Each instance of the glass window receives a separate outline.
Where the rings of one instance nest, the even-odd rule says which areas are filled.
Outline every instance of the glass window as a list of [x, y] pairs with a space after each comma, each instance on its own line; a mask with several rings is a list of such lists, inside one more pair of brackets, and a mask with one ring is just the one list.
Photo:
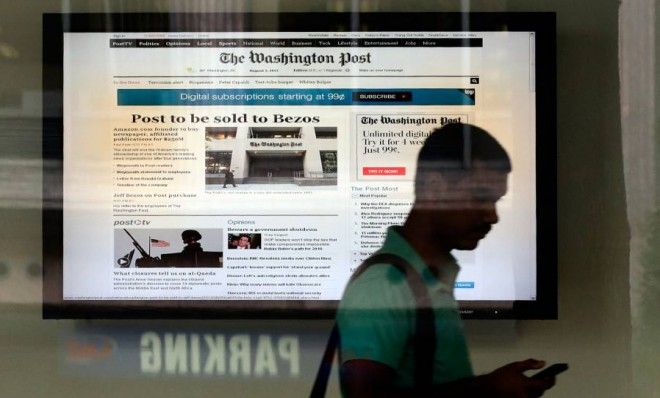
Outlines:
[[317, 138], [324, 139], [332, 139], [332, 138], [336, 139], [337, 137], [337, 128], [335, 127], [315, 127], [314, 130]]

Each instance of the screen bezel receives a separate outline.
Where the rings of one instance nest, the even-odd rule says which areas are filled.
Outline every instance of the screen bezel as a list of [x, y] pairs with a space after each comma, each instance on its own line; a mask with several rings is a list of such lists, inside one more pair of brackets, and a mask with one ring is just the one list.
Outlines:
[[535, 301], [460, 301], [461, 315], [467, 319], [557, 319], [557, 206], [556, 83], [556, 26], [554, 13], [432, 13], [212, 13], [44, 14], [43, 19], [43, 183], [43, 318], [232, 318], [259, 319], [273, 318], [322, 319], [333, 318], [338, 301], [239, 301], [189, 300], [141, 301], [115, 300], [63, 301], [63, 208], [62, 195], [63, 173], [63, 33], [68, 32], [228, 32], [387, 31], [527, 31], [536, 33], [536, 139], [537, 295]]

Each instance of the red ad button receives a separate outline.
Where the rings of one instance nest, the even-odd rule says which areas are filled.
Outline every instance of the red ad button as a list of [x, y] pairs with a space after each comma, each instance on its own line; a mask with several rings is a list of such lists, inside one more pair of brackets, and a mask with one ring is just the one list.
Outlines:
[[406, 173], [406, 167], [363, 167], [363, 176], [404, 176]]

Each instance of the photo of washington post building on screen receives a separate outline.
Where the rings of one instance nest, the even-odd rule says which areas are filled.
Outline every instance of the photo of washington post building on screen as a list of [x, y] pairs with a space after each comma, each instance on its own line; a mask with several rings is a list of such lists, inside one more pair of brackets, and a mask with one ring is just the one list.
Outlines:
[[337, 128], [309, 126], [293, 127], [257, 127], [242, 126], [238, 127], [206, 127], [206, 147], [205, 178], [207, 191], [222, 190], [335, 190], [337, 185]]

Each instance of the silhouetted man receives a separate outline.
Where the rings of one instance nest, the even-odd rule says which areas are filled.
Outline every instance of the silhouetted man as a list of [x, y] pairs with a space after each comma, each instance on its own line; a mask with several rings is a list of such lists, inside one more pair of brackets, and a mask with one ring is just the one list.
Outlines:
[[202, 238], [201, 234], [195, 230], [184, 230], [181, 235], [183, 242], [185, 245], [182, 251], [183, 254], [190, 254], [198, 252], [203, 252], [203, 248], [199, 242]]
[[451, 124], [433, 131], [419, 152], [415, 185], [415, 203], [402, 227], [389, 227], [384, 245], [373, 257], [375, 261], [368, 260], [356, 271], [343, 296], [337, 316], [340, 338], [340, 380], [344, 396], [365, 398], [375, 396], [400, 397], [495, 397], [518, 398], [538, 397], [554, 384], [554, 378], [535, 380], [524, 376], [524, 371], [543, 367], [543, 362], [531, 359], [507, 365], [483, 376], [474, 376], [453, 291], [456, 278], [460, 268], [452, 254], [452, 250], [474, 250], [498, 220], [495, 203], [507, 192], [507, 178], [512, 166], [507, 153], [495, 139], [482, 129], [468, 124]]
[[225, 172], [224, 177], [224, 181], [223, 188], [226, 188], [227, 184], [231, 184], [234, 187], [236, 187], [234, 179], [234, 175], [232, 171], [228, 169]]

